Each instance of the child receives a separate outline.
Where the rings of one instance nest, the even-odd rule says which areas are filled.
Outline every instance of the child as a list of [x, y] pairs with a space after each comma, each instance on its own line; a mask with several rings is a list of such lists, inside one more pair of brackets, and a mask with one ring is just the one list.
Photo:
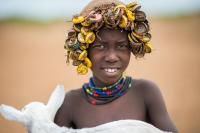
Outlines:
[[166, 131], [177, 132], [176, 128], [171, 120], [169, 116], [162, 96], [158, 87], [153, 82], [142, 79], [135, 79], [131, 77], [125, 76], [123, 74], [129, 64], [131, 52], [137, 57], [143, 57], [146, 53], [150, 53], [152, 49], [150, 43], [151, 36], [149, 33], [149, 25], [144, 12], [140, 11], [140, 7], [136, 2], [126, 5], [116, 0], [92, 0], [81, 13], [80, 15], [74, 17], [72, 21], [73, 23], [73, 28], [68, 34], [65, 47], [67, 49], [68, 57], [73, 60], [73, 65], [77, 67], [77, 72], [80, 74], [86, 74], [89, 67], [93, 74], [88, 83], [84, 84], [81, 88], [68, 92], [65, 97], [65, 101], [57, 113], [54, 122], [61, 126], [65, 126], [75, 128], [79, 128], [92, 127], [113, 121], [125, 119], [133, 119], [147, 122], [162, 130]]

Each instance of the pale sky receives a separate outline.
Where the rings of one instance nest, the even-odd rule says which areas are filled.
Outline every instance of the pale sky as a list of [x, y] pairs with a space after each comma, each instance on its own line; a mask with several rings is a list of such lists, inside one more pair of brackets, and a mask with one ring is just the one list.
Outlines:
[[[47, 20], [67, 18], [71, 18], [73, 14], [78, 14], [81, 10], [90, 0], [0, 0], [0, 19], [3, 19], [11, 17], [17, 17], [30, 19]], [[179, 15], [189, 14], [195, 12], [200, 12], [200, 0], [137, 0], [137, 1], [141, 6], [142, 4], [142, 10], [143, 10], [150, 16], [159, 16], [166, 15], [170, 16]], [[125, 3], [129, 3], [133, 1], [134, 0], [121, 0]]]

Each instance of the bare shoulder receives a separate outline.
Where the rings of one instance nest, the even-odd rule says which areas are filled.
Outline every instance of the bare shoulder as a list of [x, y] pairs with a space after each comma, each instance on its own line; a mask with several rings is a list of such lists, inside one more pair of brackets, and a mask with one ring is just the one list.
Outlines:
[[142, 79], [136, 79], [132, 80], [134, 81], [133, 83], [135, 87], [137, 90], [138, 91], [139, 91], [143, 94], [144, 98], [152, 96], [152, 94], [155, 94], [160, 95], [161, 93], [159, 88], [157, 84], [150, 80]]
[[54, 121], [57, 125], [62, 126], [72, 127], [73, 126], [72, 123], [72, 113], [74, 109], [73, 105], [77, 104], [74, 102], [76, 102], [80, 99], [81, 89], [77, 89], [75, 90], [71, 90], [67, 92], [66, 92], [64, 101], [63, 103], [57, 112], [55, 117]]
[[145, 79], [135, 79], [133, 80], [134, 82], [137, 86], [138, 87], [144, 88], [141, 90], [152, 89], [158, 89], [157, 85], [155, 85], [157, 84], [153, 82], [153, 81]]
[[[71, 102], [75, 100], [72, 100], [72, 99], [77, 99], [77, 98], [80, 98], [81, 95], [81, 91], [83, 91], [81, 89], [74, 89], [67, 92], [66, 91], [65, 100], [70, 100]], [[76, 100], [75, 101], [76, 101]]]
[[155, 126], [165, 131], [176, 132], [174, 133], [178, 132], [169, 115], [165, 103], [164, 99], [158, 86], [153, 81], [142, 79], [137, 79], [136, 81], [135, 79], [135, 84], [136, 88], [142, 95], [143, 96], [147, 111], [148, 115], [150, 118], [150, 122]]
[[136, 89], [140, 92], [144, 99], [145, 104], [147, 107], [147, 109], [155, 108], [154, 109], [158, 107], [158, 105], [165, 106], [164, 98], [163, 97], [159, 87], [158, 86], [157, 84], [152, 81], [144, 79], [136, 79], [135, 82]]

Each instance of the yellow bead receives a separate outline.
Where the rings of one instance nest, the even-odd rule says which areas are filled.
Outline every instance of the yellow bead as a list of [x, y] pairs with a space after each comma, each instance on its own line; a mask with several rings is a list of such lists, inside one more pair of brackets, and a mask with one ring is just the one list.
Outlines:
[[93, 43], [95, 40], [95, 36], [94, 32], [88, 32], [88, 33], [85, 37], [85, 42], [89, 44]]
[[87, 93], [91, 93], [90, 92], [87, 88], [86, 91]]
[[129, 21], [134, 21], [135, 19], [135, 17], [131, 11], [127, 9], [126, 12], [127, 16]]
[[88, 68], [91, 68], [92, 67], [92, 63], [89, 58], [85, 58], [84, 61], [84, 62]]
[[81, 32], [83, 35], [87, 35], [89, 30], [89, 29], [85, 27], [81, 27]]
[[147, 36], [143, 37], [139, 35], [134, 32], [130, 33], [141, 41], [145, 43], [149, 42], [150, 40], [151, 39]]
[[73, 25], [73, 27], [76, 32], [80, 32], [81, 30], [81, 26], [77, 24]]
[[124, 28], [127, 26], [127, 21], [128, 23], [127, 17], [124, 15], [123, 15], [119, 25], [119, 27], [123, 29]]
[[122, 8], [126, 9], [126, 6], [121, 4], [119, 5], [117, 5], [114, 9], [115, 12], [118, 8]]
[[89, 23], [84, 21], [84, 22], [81, 23], [82, 26], [87, 26], [85, 27], [92, 25]]
[[85, 20], [83, 16], [77, 16], [79, 17], [74, 17], [72, 20], [73, 23], [76, 24], [81, 23]]
[[149, 42], [150, 40], [150, 38], [149, 37], [145, 37], [140, 40], [143, 42]]
[[127, 8], [131, 8], [135, 6], [136, 4], [137, 6], [137, 2], [131, 2], [133, 3], [128, 3], [130, 4], [126, 5]]
[[151, 53], [153, 48], [153, 46], [149, 43], [145, 43], [145, 47], [144, 45], [145, 49], [146, 54], [147, 53]]
[[85, 36], [81, 33], [79, 33], [78, 36], [78, 41], [81, 43], [85, 43]]
[[131, 34], [135, 36], [136, 38], [141, 39], [143, 38], [137, 34], [136, 33], [132, 31]]
[[104, 91], [108, 89], [105, 87], [101, 89], [104, 90]]
[[128, 35], [128, 38], [130, 42], [134, 42], [132, 38], [131, 37], [130, 32]]
[[86, 66], [81, 63], [82, 64], [78, 65], [77, 69], [77, 73], [83, 75], [87, 73], [88, 71], [88, 70], [87, 66]]
[[81, 43], [80, 45], [80, 49], [83, 51], [87, 49], [89, 46], [89, 44], [85, 43]]
[[87, 51], [85, 50], [82, 52], [81, 53], [78, 58], [78, 60], [84, 60], [87, 56]]
[[81, 50], [86, 50], [87, 49], [86, 46], [82, 45], [80, 47]]

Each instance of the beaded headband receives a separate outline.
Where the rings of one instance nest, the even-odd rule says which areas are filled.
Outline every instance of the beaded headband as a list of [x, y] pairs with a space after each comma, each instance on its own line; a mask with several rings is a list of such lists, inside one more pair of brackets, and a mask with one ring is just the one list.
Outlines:
[[149, 42], [151, 38], [151, 34], [149, 32], [149, 25], [144, 12], [140, 10], [141, 6], [134, 2], [127, 5], [114, 3], [108, 4], [103, 4], [96, 7], [92, 10], [86, 15], [78, 15], [74, 16], [72, 20], [73, 24], [73, 27], [68, 33], [64, 48], [66, 49], [67, 53], [67, 63], [69, 63], [69, 59], [73, 60], [72, 64], [77, 67], [77, 73], [82, 75], [88, 73], [88, 68], [92, 68], [92, 64], [88, 56], [87, 48], [94, 42], [98, 32], [100, 28], [105, 27], [112, 29], [117, 29], [126, 30], [128, 33], [128, 38], [130, 45], [131, 50], [133, 54], [137, 57], [143, 57], [147, 53], [151, 53], [152, 49], [152, 45]]

